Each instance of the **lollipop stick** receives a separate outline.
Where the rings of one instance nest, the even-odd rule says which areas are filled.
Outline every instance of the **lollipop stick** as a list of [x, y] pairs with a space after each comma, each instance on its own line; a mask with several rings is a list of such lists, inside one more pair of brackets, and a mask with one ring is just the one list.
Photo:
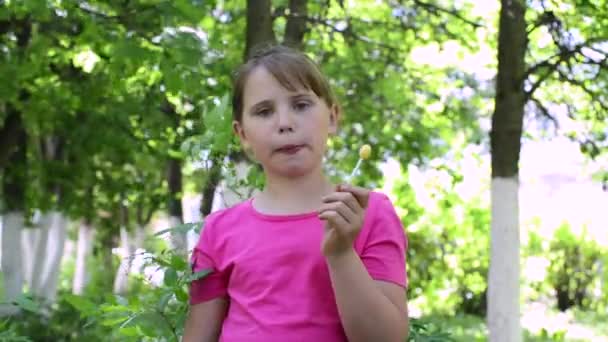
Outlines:
[[356, 174], [358, 171], [362, 162], [362, 159], [359, 159], [355, 167], [349, 176], [347, 177], [346, 182], [349, 183]]

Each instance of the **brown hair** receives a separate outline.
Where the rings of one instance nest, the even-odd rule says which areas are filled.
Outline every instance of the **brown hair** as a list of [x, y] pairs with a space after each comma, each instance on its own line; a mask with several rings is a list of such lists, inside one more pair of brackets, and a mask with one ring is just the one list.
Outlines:
[[264, 47], [258, 50], [250, 57], [248, 61], [239, 68], [236, 74], [233, 87], [232, 102], [233, 119], [242, 123], [244, 87], [249, 75], [257, 66], [262, 66], [275, 77], [282, 86], [291, 91], [295, 91], [299, 85], [310, 90], [325, 101], [329, 107], [337, 103], [328, 81], [321, 72], [316, 63], [303, 53], [288, 47], [280, 45], [276, 45], [268, 47]]

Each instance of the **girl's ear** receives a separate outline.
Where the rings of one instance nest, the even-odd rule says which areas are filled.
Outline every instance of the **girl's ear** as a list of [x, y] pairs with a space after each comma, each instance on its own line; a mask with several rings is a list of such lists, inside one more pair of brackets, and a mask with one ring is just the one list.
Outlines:
[[240, 141], [243, 148], [243, 149], [247, 149], [249, 148], [249, 144], [242, 125], [241, 123], [235, 120], [232, 124], [233, 131], [238, 137]]
[[330, 135], [336, 134], [338, 129], [340, 117], [341, 117], [341, 109], [337, 104], [333, 104], [330, 109], [329, 118], [329, 131]]

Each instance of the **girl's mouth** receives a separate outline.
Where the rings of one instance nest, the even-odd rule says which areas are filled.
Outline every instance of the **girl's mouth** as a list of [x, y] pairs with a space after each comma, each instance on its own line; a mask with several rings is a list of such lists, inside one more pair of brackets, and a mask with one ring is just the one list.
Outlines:
[[300, 149], [304, 148], [304, 145], [297, 145], [289, 144], [291, 145], [286, 145], [282, 146], [276, 150], [277, 152], [282, 153], [289, 154], [289, 155], [297, 153]]

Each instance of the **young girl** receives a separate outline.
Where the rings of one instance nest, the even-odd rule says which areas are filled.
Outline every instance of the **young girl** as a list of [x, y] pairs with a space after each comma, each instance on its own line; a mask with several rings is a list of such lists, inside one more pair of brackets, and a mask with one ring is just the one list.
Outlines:
[[233, 94], [233, 127], [244, 149], [264, 170], [266, 185], [260, 193], [241, 203], [207, 216], [199, 241], [192, 253], [193, 271], [212, 270], [208, 276], [192, 283], [190, 293], [191, 311], [185, 326], [184, 341], [224, 341], [228, 342], [309, 341], [327, 342], [340, 341], [402, 342], [406, 340], [408, 329], [405, 262], [406, 238], [402, 225], [388, 197], [383, 194], [348, 185], [332, 185], [324, 174], [322, 163], [328, 136], [337, 132], [340, 110], [328, 83], [314, 63], [302, 53], [281, 46], [271, 48], [253, 57], [238, 71]]

